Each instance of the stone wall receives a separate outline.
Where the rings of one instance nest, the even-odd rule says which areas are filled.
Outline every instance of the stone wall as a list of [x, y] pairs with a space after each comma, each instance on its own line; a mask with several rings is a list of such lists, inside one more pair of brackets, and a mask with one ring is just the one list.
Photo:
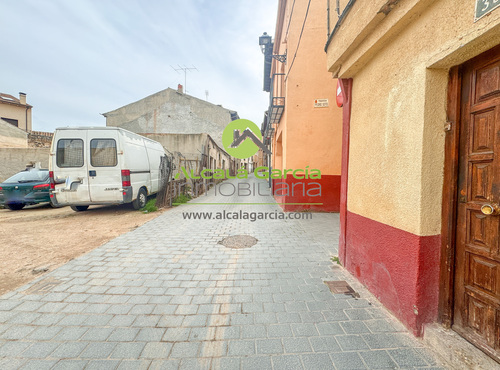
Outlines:
[[49, 156], [50, 149], [46, 148], [0, 148], [0, 183], [16, 173], [25, 169], [27, 164], [31, 162], [41, 162], [42, 168], [48, 168]]
[[50, 148], [53, 136], [53, 133], [49, 132], [32, 131], [28, 133], [28, 147], [43, 148]]

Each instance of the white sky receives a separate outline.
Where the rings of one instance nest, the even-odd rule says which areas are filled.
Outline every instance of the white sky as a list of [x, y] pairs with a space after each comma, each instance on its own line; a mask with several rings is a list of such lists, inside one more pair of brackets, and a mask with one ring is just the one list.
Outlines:
[[33, 130], [52, 131], [59, 126], [92, 125], [105, 125], [105, 119], [100, 115], [169, 87], [176, 88], [178, 83], [184, 84], [184, 74], [175, 72], [170, 66], [196, 66], [199, 71], [187, 72], [187, 93], [205, 100], [205, 90], [209, 91], [209, 101], [237, 111], [241, 118], [251, 119], [260, 127], [268, 102], [268, 94], [262, 91], [263, 59], [257, 39], [264, 31], [274, 35], [277, 7], [277, 0], [66, 0], [31, 0], [3, 1], [0, 5], [0, 92], [18, 97], [18, 91], [26, 92], [28, 104], [33, 105]]

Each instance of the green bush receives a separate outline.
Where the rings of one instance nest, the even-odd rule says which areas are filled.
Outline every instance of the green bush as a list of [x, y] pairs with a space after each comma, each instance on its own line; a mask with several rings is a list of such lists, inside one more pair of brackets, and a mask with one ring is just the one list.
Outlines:
[[172, 203], [175, 206], [185, 203], [186, 203], [192, 198], [188, 195], [184, 194], [180, 194], [175, 198], [174, 199]]
[[156, 198], [155, 198], [148, 200], [148, 201], [144, 207], [140, 210], [144, 213], [148, 213], [155, 212], [159, 209], [156, 206]]

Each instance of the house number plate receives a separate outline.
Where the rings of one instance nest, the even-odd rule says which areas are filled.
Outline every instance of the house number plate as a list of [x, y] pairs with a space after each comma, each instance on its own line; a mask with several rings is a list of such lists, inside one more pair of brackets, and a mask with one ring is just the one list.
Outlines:
[[479, 20], [481, 18], [492, 11], [496, 8], [500, 6], [500, 0], [477, 0], [476, 2], [475, 17], [475, 21]]

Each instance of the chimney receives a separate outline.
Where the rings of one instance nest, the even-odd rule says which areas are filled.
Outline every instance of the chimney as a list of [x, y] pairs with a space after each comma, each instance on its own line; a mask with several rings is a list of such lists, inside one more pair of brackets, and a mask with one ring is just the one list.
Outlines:
[[178, 87], [177, 92], [182, 94], [183, 92], [183, 85], [179, 84], [178, 83]]
[[22, 92], [19, 92], [19, 99], [21, 104], [26, 105], [26, 94]]
[[233, 130], [233, 143], [237, 140], [239, 139], [240, 135], [240, 131], [238, 130]]

